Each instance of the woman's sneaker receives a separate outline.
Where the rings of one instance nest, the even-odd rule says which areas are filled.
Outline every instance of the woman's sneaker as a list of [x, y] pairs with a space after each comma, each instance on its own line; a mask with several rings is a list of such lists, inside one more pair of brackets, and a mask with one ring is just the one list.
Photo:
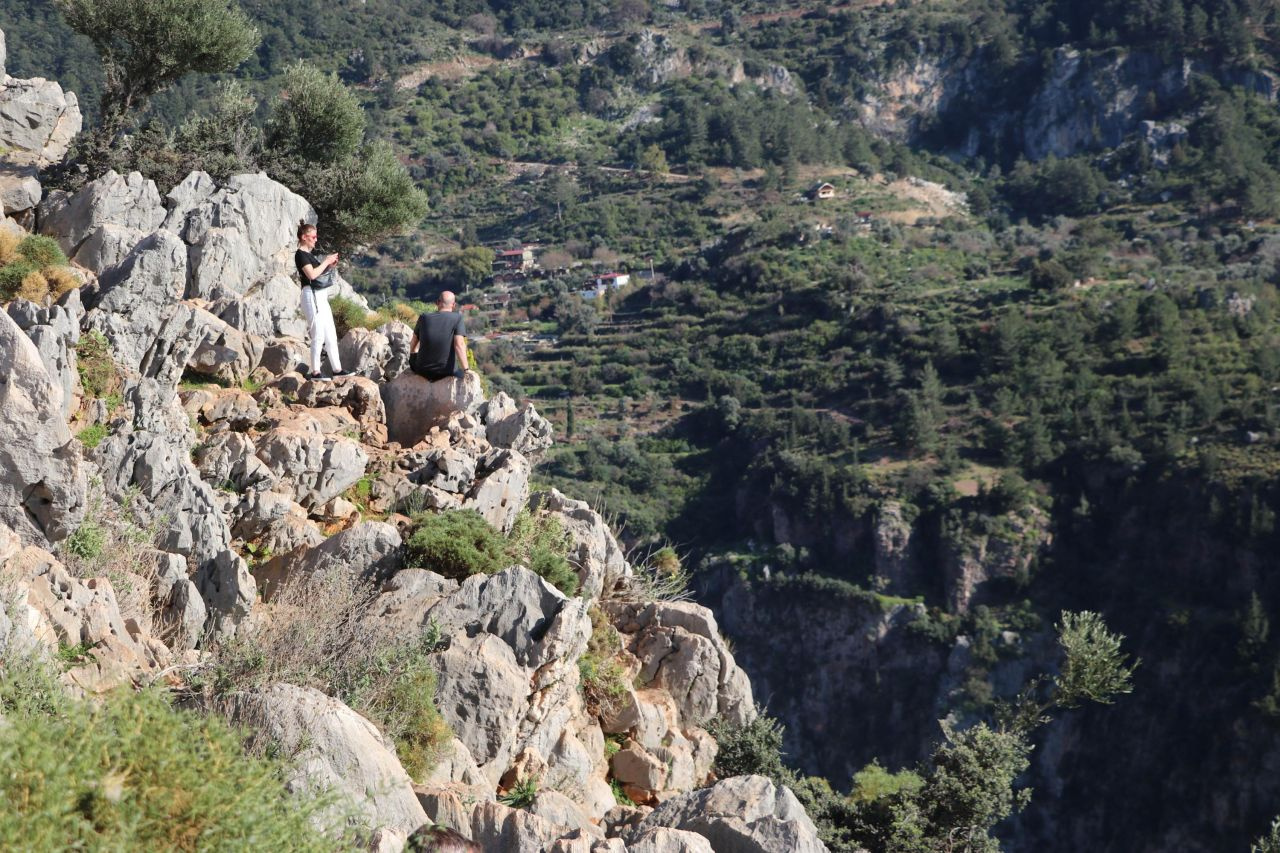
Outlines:
[[347, 369], [335, 371], [331, 374], [335, 377], [344, 377], [353, 375], [354, 371]]
[[307, 379], [311, 381], [330, 381], [330, 377], [325, 376], [323, 373], [315, 372], [317, 373], [311, 373], [307, 375]]

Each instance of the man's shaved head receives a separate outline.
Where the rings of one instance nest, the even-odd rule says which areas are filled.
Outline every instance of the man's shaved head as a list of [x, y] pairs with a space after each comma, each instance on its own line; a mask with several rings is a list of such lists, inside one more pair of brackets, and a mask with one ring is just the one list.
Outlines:
[[446, 290], [441, 292], [436, 303], [441, 310], [451, 310], [455, 304], [456, 298], [454, 293]]

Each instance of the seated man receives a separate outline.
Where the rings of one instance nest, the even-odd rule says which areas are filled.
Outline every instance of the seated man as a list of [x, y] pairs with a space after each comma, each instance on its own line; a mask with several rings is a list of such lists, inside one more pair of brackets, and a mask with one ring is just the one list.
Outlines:
[[451, 376], [461, 378], [468, 365], [464, 318], [462, 314], [456, 311], [454, 292], [442, 291], [436, 303], [438, 311], [434, 313], [424, 313], [419, 316], [411, 342], [409, 364], [415, 373], [433, 381]]

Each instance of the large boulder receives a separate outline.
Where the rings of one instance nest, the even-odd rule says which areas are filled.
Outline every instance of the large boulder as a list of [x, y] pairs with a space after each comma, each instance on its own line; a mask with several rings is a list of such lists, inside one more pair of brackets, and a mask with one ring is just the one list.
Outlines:
[[71, 194], [60, 192], [51, 193], [40, 208], [40, 232], [57, 240], [67, 255], [100, 275], [111, 266], [117, 265], [130, 250], [159, 227], [164, 218], [164, 209], [155, 183], [134, 171], [123, 177], [113, 170]]
[[392, 358], [392, 351], [390, 343], [386, 337], [378, 332], [358, 327], [350, 329], [339, 343], [340, 359], [345, 369], [372, 380], [379, 381], [386, 378], [384, 367]]
[[386, 827], [407, 835], [429, 822], [390, 741], [370, 722], [338, 700], [311, 689], [279, 683], [239, 695], [231, 703], [232, 720], [254, 731], [253, 740], [264, 748], [277, 749], [293, 758], [293, 771], [286, 784], [290, 790], [334, 791], [354, 804], [367, 826]]
[[32, 156], [36, 164], [42, 166], [58, 162], [63, 158], [73, 137], [82, 127], [82, 118], [76, 96], [71, 92], [64, 92], [58, 83], [41, 78], [17, 79], [0, 73], [0, 148]]
[[761, 776], [744, 776], [723, 780], [710, 787], [690, 792], [668, 800], [643, 819], [632, 835], [638, 838], [653, 828], [664, 827], [694, 832], [707, 838], [713, 849], [722, 853], [826, 853], [827, 849], [818, 836], [816, 828], [792, 792]]
[[641, 662], [638, 683], [664, 688], [675, 698], [682, 719], [689, 726], [720, 716], [740, 725], [753, 720], [755, 711], [750, 682], [746, 674], [735, 662], [710, 610], [692, 602], [610, 603], [605, 606], [618, 629], [623, 633], [629, 650]]
[[513, 449], [526, 456], [538, 453], [553, 445], [553, 432], [551, 424], [537, 412], [531, 403], [526, 402], [519, 407], [506, 393], [500, 392], [480, 408], [480, 417], [486, 426], [486, 437], [490, 444], [496, 447]]
[[435, 427], [444, 427], [454, 412], [472, 412], [485, 400], [479, 375], [473, 371], [467, 371], [462, 379], [448, 378], [433, 382], [412, 373], [404, 373], [382, 386], [381, 392], [386, 412], [389, 439], [407, 447], [417, 444]]
[[[287, 337], [303, 340], [308, 336], [308, 328], [301, 310], [301, 289], [293, 278], [281, 274], [277, 274], [251, 286], [243, 295], [219, 300], [213, 304], [213, 310], [225, 321], [240, 331], [268, 339]], [[307, 358], [304, 345], [300, 361], [305, 362]], [[273, 370], [278, 374], [285, 370]], [[344, 355], [343, 364], [347, 363]]]
[[[181, 209], [184, 201], [194, 202], [181, 218], [180, 234], [190, 248], [187, 296], [208, 299], [221, 299], [243, 295], [254, 286], [277, 276], [290, 275], [293, 270], [292, 257], [297, 245], [296, 228], [300, 220], [315, 221], [315, 212], [306, 200], [266, 175], [259, 173], [232, 176], [216, 190], [197, 200], [203, 187], [191, 186], [188, 198], [175, 202], [175, 210]], [[169, 221], [176, 224], [177, 215], [171, 212]]]
[[505, 533], [510, 531], [517, 517], [528, 501], [531, 467], [527, 459], [516, 450], [494, 449], [477, 459], [477, 478], [462, 504], [463, 508], [473, 509], [480, 513], [491, 525]]
[[369, 580], [380, 583], [395, 574], [402, 565], [400, 534], [394, 526], [381, 521], [364, 521], [326, 539], [318, 545], [296, 553], [284, 554], [270, 561], [256, 573], [259, 580], [271, 585], [281, 583], [290, 578], [314, 576], [338, 570], [354, 579]]
[[41, 201], [43, 189], [39, 179], [39, 167], [30, 161], [34, 158], [20, 158], [10, 155], [0, 159], [0, 216], [20, 216], [36, 208]]
[[272, 472], [298, 503], [308, 508], [317, 508], [343, 493], [363, 477], [369, 457], [360, 443], [344, 436], [327, 435], [321, 430], [315, 431], [278, 427], [263, 436], [257, 441], [258, 457]]
[[38, 349], [7, 313], [0, 312], [0, 522], [13, 529], [27, 543], [46, 544], [62, 540], [77, 529], [85, 511], [86, 479], [80, 464], [80, 456], [63, 416], [63, 389], [46, 369]]

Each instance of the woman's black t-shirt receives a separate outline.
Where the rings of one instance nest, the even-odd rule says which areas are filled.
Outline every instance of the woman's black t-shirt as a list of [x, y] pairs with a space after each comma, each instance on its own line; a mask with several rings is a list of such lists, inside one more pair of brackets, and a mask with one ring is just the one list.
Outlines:
[[311, 281], [304, 272], [304, 267], [308, 265], [312, 265], [314, 269], [318, 269], [321, 262], [314, 254], [300, 249], [295, 252], [295, 264], [297, 268], [301, 283], [304, 287], [311, 285]]

